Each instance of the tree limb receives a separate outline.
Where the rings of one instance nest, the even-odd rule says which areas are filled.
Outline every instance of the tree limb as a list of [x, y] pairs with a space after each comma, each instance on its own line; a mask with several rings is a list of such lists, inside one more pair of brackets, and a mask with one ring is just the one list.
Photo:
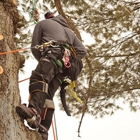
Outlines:
[[61, 5], [60, 0], [54, 0], [56, 8], [57, 8], [57, 10], [59, 13], [60, 14], [65, 18], [69, 26], [74, 32], [81, 41], [82, 41], [81, 36], [79, 32], [75, 26], [73, 22], [72, 24], [72, 22], [66, 15], [63, 10]]
[[[92, 77], [92, 68], [91, 70], [92, 66], [88, 57], [86, 55], [85, 59], [88, 65], [90, 73], [89, 71], [89, 73], [90, 77], [88, 85], [88, 90], [86, 98], [84, 107], [82, 116], [81, 117], [80, 123], [78, 129], [78, 135], [80, 138], [79, 132], [80, 134], [80, 129], [84, 115], [85, 115], [87, 108], [87, 103], [90, 96], [91, 89], [92, 79], [93, 75]], [[81, 41], [82, 41], [81, 35], [80, 34], [78, 30], [75, 26], [74, 23], [72, 23], [70, 19], [66, 17], [66, 16], [63, 10], [61, 5], [60, 0], [54, 0], [56, 8], [61, 15], [65, 18], [69, 26], [74, 32]]]

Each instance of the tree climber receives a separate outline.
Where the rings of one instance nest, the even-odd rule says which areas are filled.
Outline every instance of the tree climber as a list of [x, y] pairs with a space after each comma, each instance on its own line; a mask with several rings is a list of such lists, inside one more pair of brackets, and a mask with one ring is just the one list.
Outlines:
[[[45, 19], [37, 23], [34, 30], [33, 35], [31, 47], [32, 53], [38, 62], [36, 69], [32, 73], [30, 78], [29, 91], [30, 95], [28, 107], [22, 103], [16, 107], [16, 111], [21, 118], [27, 120], [28, 125], [33, 128], [38, 128], [38, 132], [42, 135], [42, 140], [48, 140], [48, 131], [51, 124], [54, 111], [54, 105], [53, 98], [55, 93], [59, 86], [61, 86], [65, 77], [71, 78], [70, 79], [75, 81], [76, 77], [72, 78], [70, 77], [77, 76], [75, 73], [70, 71], [68, 75], [68, 71], [73, 68], [72, 61], [73, 60], [77, 63], [82, 60], [87, 53], [85, 47], [72, 31], [67, 24], [65, 19], [61, 15], [55, 16], [50, 12], [45, 13]], [[74, 53], [77, 55], [75, 57]], [[77, 59], [72, 58], [74, 57]], [[77, 67], [78, 70], [78, 64]]]

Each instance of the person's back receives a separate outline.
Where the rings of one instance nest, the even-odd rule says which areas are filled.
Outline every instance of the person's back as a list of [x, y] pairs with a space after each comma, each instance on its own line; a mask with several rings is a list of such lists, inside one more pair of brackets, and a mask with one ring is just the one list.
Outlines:
[[[59, 16], [48, 19], [41, 21], [36, 25], [33, 35], [31, 47], [33, 47], [37, 45], [40, 45], [51, 40], [57, 41], [60, 40], [67, 42], [72, 45], [75, 49], [78, 57], [81, 59], [86, 55], [86, 50], [82, 43], [81, 42], [72, 31], [68, 26], [64, 18], [60, 15]], [[32, 52], [36, 59], [39, 60], [41, 56], [40, 55], [34, 48], [32, 48]]]
[[[34, 36], [35, 36], [32, 41], [32, 46], [33, 46], [37, 45], [42, 44], [51, 40], [56, 40], [54, 41], [60, 40], [67, 41], [67, 39], [64, 28], [62, 25], [55, 21], [51, 19], [46, 19], [40, 22], [36, 25], [36, 28], [39, 28], [34, 30], [36, 30], [36, 32], [34, 32]], [[39, 36], [40, 34], [41, 38], [42, 39], [38, 39], [40, 38], [36, 39], [36, 36]], [[41, 29], [41, 35], [40, 33], [39, 29], [40, 31]]]

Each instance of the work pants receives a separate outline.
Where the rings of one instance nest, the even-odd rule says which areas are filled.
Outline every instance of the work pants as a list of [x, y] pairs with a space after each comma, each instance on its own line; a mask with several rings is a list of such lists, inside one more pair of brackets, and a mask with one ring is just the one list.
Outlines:
[[[41, 58], [36, 68], [32, 73], [31, 77], [30, 78], [30, 84], [34, 83], [32, 82], [42, 81], [47, 83], [48, 85], [48, 92], [40, 91], [33, 92], [31, 95], [31, 98], [30, 98], [28, 107], [32, 107], [36, 109], [39, 115], [40, 114], [41, 114], [44, 104], [46, 99], [53, 101], [53, 97], [54, 97], [56, 91], [61, 84], [63, 80], [63, 76], [62, 72], [63, 66], [61, 67], [53, 60], [48, 57], [47, 58], [47, 53], [45, 56]], [[49, 129], [51, 124], [54, 111], [54, 109], [49, 109], [48, 107], [46, 115], [44, 120], [41, 121], [41, 123], [45, 128]], [[61, 51], [57, 51], [57, 54], [54, 54], [57, 60], [63, 57]]]

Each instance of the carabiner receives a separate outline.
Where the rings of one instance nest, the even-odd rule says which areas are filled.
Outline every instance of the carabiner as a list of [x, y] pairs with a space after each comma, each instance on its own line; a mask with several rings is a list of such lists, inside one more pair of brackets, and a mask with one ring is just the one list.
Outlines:
[[69, 57], [68, 56], [64, 56], [64, 60], [63, 58], [64, 62], [64, 65], [66, 68], [70, 68], [71, 67], [71, 63], [69, 61]]

